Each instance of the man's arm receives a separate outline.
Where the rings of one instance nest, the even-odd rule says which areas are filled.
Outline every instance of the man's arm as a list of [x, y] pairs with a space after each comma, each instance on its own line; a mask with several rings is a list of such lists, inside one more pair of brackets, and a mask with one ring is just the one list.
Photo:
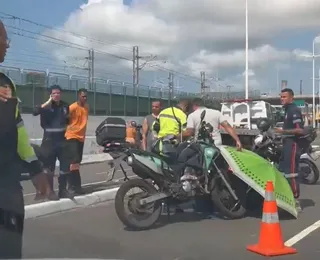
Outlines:
[[147, 136], [148, 128], [147, 119], [145, 118], [143, 122], [142, 129], [142, 149], [145, 150], [146, 150], [147, 144]]
[[23, 161], [27, 162], [28, 171], [29, 171], [31, 177], [32, 177], [42, 172], [42, 168], [40, 163], [34, 151], [34, 150], [30, 144], [30, 140], [26, 130], [24, 126], [24, 123], [20, 114], [18, 110], [17, 109], [16, 126], [17, 124], [18, 136], [18, 145], [17, 150], [18, 154]]
[[43, 110], [44, 109], [50, 105], [51, 105], [52, 101], [51, 95], [50, 97], [46, 102], [39, 106], [36, 106], [33, 110], [33, 116], [37, 116], [41, 114]]
[[186, 132], [185, 130], [182, 134], [184, 138], [185, 138], [189, 137], [194, 136], [195, 132], [196, 125], [194, 120], [193, 113], [192, 113], [188, 116], [186, 126]]
[[66, 124], [69, 124], [70, 117], [70, 113], [69, 104], [68, 104], [64, 102], [63, 103], [63, 110]]
[[33, 116], [37, 116], [41, 114], [42, 112], [42, 107], [40, 106], [36, 106], [35, 108], [34, 106], [33, 113], [32, 112]]
[[228, 122], [222, 114], [220, 111], [219, 119], [218, 117], [219, 123], [225, 130], [235, 141], [238, 148], [242, 148], [240, 147], [242, 146], [239, 138], [235, 130]]
[[231, 135], [231, 136], [235, 141], [240, 143], [240, 140], [235, 130], [234, 129], [227, 121], [224, 121], [219, 124], [224, 128], [227, 133]]

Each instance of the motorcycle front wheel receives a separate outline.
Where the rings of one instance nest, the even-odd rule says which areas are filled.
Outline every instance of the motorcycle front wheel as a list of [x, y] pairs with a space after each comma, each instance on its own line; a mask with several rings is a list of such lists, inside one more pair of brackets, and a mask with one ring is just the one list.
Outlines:
[[247, 185], [234, 175], [227, 179], [229, 180], [233, 190], [238, 198], [237, 202], [233, 197], [221, 178], [217, 177], [212, 180], [212, 184], [211, 199], [215, 207], [217, 207], [221, 214], [225, 217], [231, 219], [238, 219], [242, 218], [246, 215], [247, 211], [246, 209]]
[[301, 178], [303, 183], [311, 185], [317, 183], [319, 179], [319, 170], [315, 163], [307, 159], [300, 159], [299, 163]]
[[[150, 183], [144, 180], [140, 179], [132, 179], [122, 184], [117, 192], [115, 199], [115, 210], [118, 217], [123, 224], [129, 228], [136, 230], [142, 230], [151, 228], [158, 220], [161, 214], [161, 201], [156, 201], [142, 206], [138, 203], [140, 199], [142, 199], [157, 193], [157, 189]], [[128, 202], [125, 202], [125, 198], [128, 192], [135, 188], [142, 190], [142, 192], [137, 192], [130, 196]]]

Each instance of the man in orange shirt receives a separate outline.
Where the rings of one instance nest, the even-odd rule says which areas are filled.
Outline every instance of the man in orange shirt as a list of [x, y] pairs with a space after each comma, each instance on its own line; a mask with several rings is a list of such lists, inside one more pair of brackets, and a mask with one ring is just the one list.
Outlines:
[[70, 173], [68, 179], [70, 192], [76, 195], [84, 194], [81, 187], [80, 164], [82, 160], [84, 144], [85, 140], [87, 124], [88, 120], [89, 108], [87, 102], [87, 89], [80, 89], [78, 92], [78, 101], [74, 103], [69, 106], [69, 123], [67, 127], [65, 135], [66, 139], [66, 152], [69, 159], [69, 164], [65, 166]]

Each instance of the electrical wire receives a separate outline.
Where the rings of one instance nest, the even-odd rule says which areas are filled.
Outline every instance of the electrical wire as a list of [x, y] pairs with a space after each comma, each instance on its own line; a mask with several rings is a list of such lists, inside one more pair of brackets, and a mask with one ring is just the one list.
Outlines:
[[[50, 36], [16, 27], [17, 26], [6, 25], [6, 27], [19, 31], [20, 32], [13, 32], [14, 35], [31, 39], [40, 40], [40, 41], [65, 47], [70, 48], [81, 50], [88, 50], [88, 47], [68, 41], [67, 41]], [[113, 44], [109, 42], [99, 40], [77, 33], [72, 32], [62, 29], [60, 29], [46, 25], [26, 19], [5, 13], [0, 11], [0, 14], [8, 16], [5, 19], [10, 19], [22, 21], [41, 27], [52, 30], [61, 32], [93, 42], [96, 42], [102, 44], [109, 45], [121, 48], [132, 51], [128, 48], [117, 44]], [[159, 70], [165, 72], [171, 72], [176, 76], [180, 78], [185, 79], [186, 78], [198, 83], [200, 82], [200, 79], [196, 77], [188, 75], [184, 73], [163, 67], [158, 65], [153, 65]], [[128, 59], [128, 58], [117, 55], [111, 53], [98, 50], [95, 50], [95, 52], [106, 55], [123, 60], [130, 61], [132, 62], [132, 59]], [[33, 37], [29, 35], [22, 34], [21, 32], [27, 33], [40, 36], [42, 38]], [[143, 57], [140, 58], [143, 60]], [[73, 58], [77, 59], [76, 57]]]
[[44, 24], [20, 17], [16, 16], [3, 12], [0, 11], [0, 15], [1, 14], [8, 16], [5, 18], [8, 19], [19, 20], [25, 22], [44, 28], [56, 31], [61, 32], [87, 40], [105, 45], [109, 45], [113, 46], [127, 50], [131, 52], [133, 50], [129, 48], [121, 45], [105, 41], [100, 40], [90, 37], [86, 36], [82, 34], [69, 31], [62, 29], [60, 29], [50, 26]]

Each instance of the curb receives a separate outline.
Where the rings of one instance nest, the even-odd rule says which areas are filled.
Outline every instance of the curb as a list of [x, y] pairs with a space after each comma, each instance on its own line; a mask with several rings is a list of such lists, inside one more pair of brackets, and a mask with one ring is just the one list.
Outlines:
[[[96, 164], [94, 163], [105, 162], [110, 162], [114, 160], [108, 153], [104, 153], [100, 154], [84, 155], [83, 154], [83, 159], [81, 165]], [[28, 180], [30, 177], [29, 173], [21, 173], [21, 175], [23, 178], [23, 180]], [[60, 163], [59, 162], [57, 159], [56, 164], [56, 168], [59, 168]]]
[[102, 202], [113, 200], [119, 187], [114, 188], [91, 193], [87, 195], [75, 197], [73, 200], [67, 199], [62, 199], [58, 201], [51, 201], [34, 204], [25, 206], [25, 219], [30, 219], [52, 214], [66, 211], [77, 208], [82, 208]]

